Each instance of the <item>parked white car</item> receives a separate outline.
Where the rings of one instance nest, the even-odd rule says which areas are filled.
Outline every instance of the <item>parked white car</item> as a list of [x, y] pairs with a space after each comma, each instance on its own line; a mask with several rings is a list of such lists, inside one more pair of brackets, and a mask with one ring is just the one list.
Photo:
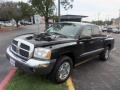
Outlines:
[[21, 21], [20, 24], [23, 25], [32, 25], [34, 23], [26, 21]]
[[9, 26], [7, 27], [12, 26], [14, 25], [10, 22], [4, 22], [0, 21], [0, 24], [3, 26]]
[[113, 33], [120, 33], [120, 29], [116, 28], [114, 28], [112, 29]]

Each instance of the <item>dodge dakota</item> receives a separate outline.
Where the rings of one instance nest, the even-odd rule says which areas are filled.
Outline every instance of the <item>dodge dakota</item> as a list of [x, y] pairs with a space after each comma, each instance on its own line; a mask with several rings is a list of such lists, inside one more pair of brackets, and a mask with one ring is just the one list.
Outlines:
[[61, 83], [67, 80], [69, 77], [74, 67], [87, 60], [93, 57], [97, 56], [103, 61], [109, 60], [110, 55], [110, 51], [114, 48], [114, 40], [115, 39], [110, 36], [102, 34], [102, 33], [98, 26], [93, 24], [76, 22], [58, 22], [60, 23], [56, 23], [50, 27], [44, 32], [36, 34], [37, 33], [31, 33], [25, 34], [18, 36], [12, 40], [11, 44], [7, 49], [7, 57], [12, 65], [18, 68], [28, 72], [37, 73], [35, 72], [42, 74], [47, 75], [56, 83]]

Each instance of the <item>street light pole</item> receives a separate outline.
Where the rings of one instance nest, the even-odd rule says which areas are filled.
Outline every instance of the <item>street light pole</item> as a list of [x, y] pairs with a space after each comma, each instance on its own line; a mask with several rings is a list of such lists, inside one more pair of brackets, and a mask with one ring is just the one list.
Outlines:
[[60, 0], [58, 0], [58, 20], [60, 23]]
[[98, 20], [97, 24], [99, 25], [100, 18], [100, 14], [102, 13], [98, 13], [97, 16]]

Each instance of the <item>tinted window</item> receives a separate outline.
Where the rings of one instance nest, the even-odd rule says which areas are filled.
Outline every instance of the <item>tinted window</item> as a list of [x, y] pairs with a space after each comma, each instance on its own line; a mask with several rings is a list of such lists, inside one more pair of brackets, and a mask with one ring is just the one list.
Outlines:
[[92, 30], [91, 26], [85, 26], [83, 29], [81, 36], [82, 37], [84, 37], [91, 36], [92, 32], [90, 31]]
[[92, 34], [95, 35], [100, 35], [101, 33], [99, 27], [95, 26], [94, 26], [92, 30]]

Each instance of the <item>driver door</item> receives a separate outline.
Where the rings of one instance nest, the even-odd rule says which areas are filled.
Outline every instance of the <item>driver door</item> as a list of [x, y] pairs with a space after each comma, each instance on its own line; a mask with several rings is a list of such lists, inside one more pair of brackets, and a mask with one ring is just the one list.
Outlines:
[[89, 24], [89, 26], [84, 26], [84, 27], [81, 33], [79, 41], [79, 46], [78, 44], [79, 48], [78, 53], [79, 54], [79, 58], [78, 63], [81, 62], [86, 59], [90, 58], [92, 55], [92, 51], [94, 51], [95, 43], [94, 39], [92, 39], [92, 28]]

